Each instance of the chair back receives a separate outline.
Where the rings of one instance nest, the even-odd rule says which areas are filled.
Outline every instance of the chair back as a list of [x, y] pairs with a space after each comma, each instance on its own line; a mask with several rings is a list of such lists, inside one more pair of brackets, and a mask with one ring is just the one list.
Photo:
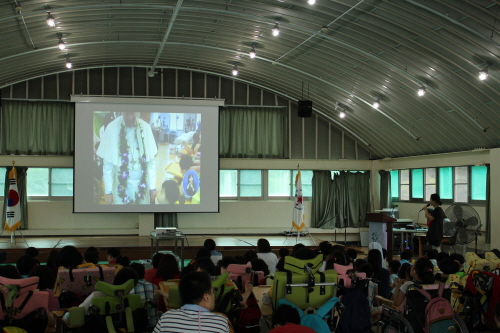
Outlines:
[[[159, 289], [169, 294], [169, 298], [163, 297], [165, 304], [167, 307], [168, 308], [172, 308], [169, 302], [170, 296], [170, 288], [176, 286], [174, 287], [178, 287], [180, 280], [181, 279], [170, 279], [166, 281], [161, 281], [159, 284]], [[175, 295], [174, 298], [178, 296], [176, 295]], [[178, 295], [178, 291], [177, 289], [177, 293]]]

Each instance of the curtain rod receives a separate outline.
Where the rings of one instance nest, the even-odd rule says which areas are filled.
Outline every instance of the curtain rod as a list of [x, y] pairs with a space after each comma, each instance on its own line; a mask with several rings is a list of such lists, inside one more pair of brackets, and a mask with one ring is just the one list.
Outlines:
[[15, 98], [2, 98], [2, 100], [21, 101], [40, 102], [40, 101], [53, 102], [64, 102], [71, 103], [71, 101], [70, 100], [66, 100], [48, 99], [33, 99]]
[[276, 106], [258, 105], [225, 105], [221, 107], [259, 107], [276, 108], [287, 108], [287, 106]]

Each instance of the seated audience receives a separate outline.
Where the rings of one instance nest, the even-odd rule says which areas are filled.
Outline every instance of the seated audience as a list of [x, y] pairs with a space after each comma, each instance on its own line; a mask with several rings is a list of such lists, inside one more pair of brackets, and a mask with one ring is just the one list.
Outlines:
[[402, 264], [398, 273], [398, 277], [399, 279], [403, 279], [409, 281], [413, 280], [412, 279], [411, 274], [412, 265], [408, 263], [403, 263], [405, 264]]
[[49, 295], [49, 303], [48, 309], [50, 312], [59, 310], [60, 309], [58, 297], [55, 297], [54, 290], [56, 280], [51, 271], [48, 267], [38, 265], [33, 269], [29, 275], [31, 277], [35, 276], [39, 277], [38, 289], [41, 291], [46, 291]]
[[284, 265], [285, 257], [290, 255], [290, 252], [288, 248], [282, 248], [279, 250], [278, 261], [278, 262], [276, 266], [276, 271], [284, 271]]
[[301, 243], [297, 243], [297, 244], [293, 246], [291, 255], [294, 256], [295, 252], [301, 249], [301, 248], [305, 248], [305, 245]]
[[60, 250], [59, 255], [59, 261], [60, 265], [68, 269], [75, 268], [82, 264], [83, 261], [83, 257], [76, 247], [69, 245], [65, 246]]
[[209, 275], [203, 272], [191, 272], [182, 278], [179, 285], [179, 292], [182, 304], [181, 309], [168, 311], [162, 315], [155, 328], [154, 333], [159, 333], [166, 332], [173, 333], [177, 332], [182, 333], [191, 331], [201, 332], [202, 327], [205, 333], [213, 332], [214, 333], [220, 333], [229, 332], [228, 320], [223, 316], [212, 312], [215, 306], [215, 297], [210, 277]]
[[159, 287], [159, 282], [164, 281], [171, 279], [179, 279], [180, 275], [179, 266], [177, 260], [173, 255], [169, 254], [164, 254], [161, 258], [157, 271], [156, 275], [153, 279], [152, 283]]
[[411, 276], [414, 281], [408, 281], [401, 279], [396, 279], [396, 289], [394, 297], [394, 305], [399, 307], [402, 312], [406, 303], [406, 293], [409, 286], [415, 282], [419, 282], [421, 284], [431, 284], [435, 283], [435, 278], [433, 272], [434, 268], [430, 260], [426, 258], [422, 257], [417, 260], [414, 266], [411, 267]]
[[236, 263], [240, 265], [244, 265], [248, 263], [248, 261], [245, 261], [245, 260], [244, 256], [239, 255], [235, 255], [237, 256], [234, 256], [234, 258], [236, 261]]
[[333, 269], [334, 268], [334, 264], [343, 265], [345, 265], [344, 266], [349, 264], [349, 261], [344, 251], [334, 250], [336, 251], [333, 251], [330, 257], [330, 258], [326, 264], [325, 270]]
[[444, 259], [448, 259], [450, 255], [446, 252], [439, 252], [437, 256], [436, 255], [436, 260], [438, 264]]
[[1, 265], [0, 268], [0, 276], [10, 279], [22, 279], [22, 278], [19, 272], [15, 266], [7, 264], [8, 265]]
[[57, 277], [58, 273], [58, 268], [61, 266], [59, 260], [59, 250], [55, 249], [54, 249], [49, 252], [49, 253], [46, 260], [46, 266], [50, 269], [54, 276], [55, 277]]
[[257, 252], [254, 250], [249, 250], [243, 255], [244, 263], [245, 264], [252, 261], [254, 259], [258, 258]]
[[153, 283], [153, 280], [157, 273], [158, 266], [161, 259], [164, 254], [159, 252], [155, 254], [152, 259], [152, 268], [145, 271], [145, 280], [151, 283]]
[[217, 275], [217, 271], [216, 268], [211, 259], [211, 258], [202, 257], [202, 258], [196, 260], [196, 262], [194, 266], [196, 271], [200, 272], [204, 272], [211, 276], [212, 280], [216, 280], [215, 279]]
[[124, 267], [130, 266], [130, 260], [127, 256], [123, 255], [121, 255], [116, 258], [116, 265], [120, 265]]
[[113, 247], [109, 249], [108, 248], [107, 255], [108, 264], [116, 264], [116, 260], [121, 254], [121, 253], [120, 249]]
[[314, 329], [300, 325], [301, 318], [300, 317], [298, 311], [291, 306], [290, 305], [282, 304], [274, 311], [272, 322], [274, 328], [268, 333], [315, 333]]
[[23, 255], [17, 260], [16, 265], [17, 268], [20, 274], [23, 279], [28, 277], [31, 272], [36, 265], [36, 262], [34, 258], [29, 255]]
[[156, 304], [150, 304], [148, 307], [148, 314], [149, 320], [148, 327], [152, 330], [156, 324], [159, 318], [159, 314], [157, 309], [155, 297], [155, 291], [158, 288], [152, 283], [148, 282], [144, 279], [145, 273], [145, 269], [143, 264], [137, 263], [133, 263], [129, 266], [136, 271], [138, 276], [138, 282], [130, 293], [131, 294], [138, 294], [141, 296], [141, 300], [145, 301], [149, 301]]
[[222, 260], [222, 254], [217, 251], [216, 250], [216, 244], [214, 240], [212, 239], [206, 239], [204, 243], [204, 247], [208, 248], [211, 252], [211, 258], [215, 266], [217, 263], [221, 258]]
[[359, 271], [360, 266], [365, 263], [368, 263], [363, 259], [357, 259], [354, 264], [354, 267], [355, 271]]
[[361, 273], [365, 273], [367, 279], [370, 279], [368, 287], [368, 294], [367, 296], [371, 314], [373, 316], [382, 313], [382, 307], [378, 303], [377, 299], [375, 297], [378, 293], [378, 284], [370, 280], [374, 275], [374, 271], [372, 266], [368, 263], [360, 265], [359, 272]]
[[259, 259], [261, 259], [265, 261], [269, 269], [271, 276], [276, 270], [276, 265], [278, 264], [278, 260], [277, 256], [273, 253], [271, 251], [270, 242], [266, 239], [262, 238], [258, 240], [257, 245], [258, 251], [257, 255]]
[[92, 246], [87, 248], [85, 253], [84, 254], [84, 258], [85, 262], [90, 263], [97, 265], [99, 261], [99, 253], [98, 249]]
[[450, 274], [455, 274], [459, 272], [460, 270], [460, 264], [457, 262], [449, 258], [445, 259], [444, 259], [439, 262], [439, 268], [440, 272], [438, 272], [435, 276], [437, 284], [438, 283], [446, 283]]
[[38, 260], [39, 253], [38, 249], [34, 247], [28, 247], [25, 251], [25, 255], [28, 255], [32, 257], [35, 261], [36, 265], [39, 265], [40, 263], [39, 258]]
[[204, 258], [202, 257], [211, 258], [211, 252], [208, 248], [204, 247], [201, 248], [199, 248], [196, 255], [194, 259], [189, 262], [189, 265], [195, 265], [197, 259]]
[[458, 253], [453, 253], [451, 254], [450, 254], [449, 258], [456, 261], [460, 264], [460, 269], [462, 269], [465, 262], [465, 260], [464, 256]]
[[389, 286], [391, 290], [391, 294], [394, 295], [395, 291], [395, 279], [399, 278], [398, 277], [398, 275], [401, 265], [400, 261], [396, 260], [393, 260], [389, 262], [388, 268], [390, 275], [390, 281]]
[[438, 265], [437, 258], [439, 252], [435, 249], [433, 249], [431, 250], [426, 252], [426, 257], [431, 261], [435, 268]]
[[405, 264], [406, 263], [412, 264], [413, 252], [412, 250], [408, 249], [404, 250], [403, 250], [400, 255], [400, 261], [401, 265]]
[[385, 268], [383, 263], [382, 252], [377, 249], [371, 249], [368, 253], [367, 262], [373, 267], [374, 273], [373, 278], [379, 281], [378, 286], [378, 295], [379, 295], [385, 298], [389, 298], [390, 288], [389, 290], [390, 276], [389, 271]]
[[[257, 258], [258, 259], [253, 259], [251, 262], [252, 269], [255, 271], [261, 271], [264, 273], [264, 277], [268, 276], [270, 274], [270, 270], [269, 270], [267, 265], [265, 261]], [[259, 284], [264, 284], [262, 283], [266, 280], [261, 280], [263, 281], [259, 281]]]
[[357, 254], [358, 254], [356, 250], [352, 248], [348, 248], [346, 252], [347, 257], [350, 261], [350, 262], [354, 263], [355, 262], [357, 258]]
[[218, 261], [217, 266], [220, 270], [220, 275], [225, 274], [227, 271], [227, 267], [231, 264], [237, 264], [237, 262], [235, 258], [230, 256], [225, 256], [220, 260]]

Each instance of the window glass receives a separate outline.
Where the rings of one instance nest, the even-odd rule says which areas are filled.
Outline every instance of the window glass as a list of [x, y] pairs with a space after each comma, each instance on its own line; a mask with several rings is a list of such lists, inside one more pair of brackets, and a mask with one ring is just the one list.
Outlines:
[[455, 202], [466, 203], [468, 202], [468, 185], [466, 184], [458, 184], [456, 185], [455, 186]]
[[425, 171], [425, 192], [424, 199], [425, 201], [429, 200], [431, 194], [436, 193], [437, 186], [435, 185], [437, 184], [436, 179], [436, 168], [426, 168]]
[[240, 170], [240, 197], [262, 197], [262, 175], [261, 170]]
[[408, 169], [404, 170], [400, 170], [400, 199], [403, 200], [409, 200], [410, 198], [410, 173]]
[[412, 181], [411, 185], [412, 189], [412, 198], [423, 198], [424, 191], [423, 190], [423, 169], [413, 169], [411, 170], [412, 176]]
[[455, 167], [455, 184], [464, 184], [468, 183], [468, 167]]
[[51, 168], [51, 196], [73, 196], [73, 168]]
[[0, 197], [4, 196], [5, 190], [5, 178], [6, 168], [0, 168], [3, 172], [0, 172]]
[[454, 177], [455, 181], [454, 195], [454, 202], [468, 202], [468, 167], [455, 167]]
[[237, 170], [220, 170], [220, 197], [237, 197]]
[[453, 199], [453, 176], [452, 167], [441, 167], [443, 168], [439, 168], [439, 194], [441, 199]]
[[[301, 170], [301, 176], [303, 193], [303, 197], [312, 197], [312, 185], [313, 171], [311, 170]], [[293, 171], [292, 180], [292, 196], [295, 196], [295, 178], [297, 173], [297, 169]]]
[[49, 168], [28, 168], [27, 175], [27, 196], [48, 196], [49, 194], [48, 180], [49, 180]]
[[268, 196], [272, 197], [276, 196], [285, 197], [283, 196], [289, 197], [291, 192], [291, 170], [268, 170]]
[[392, 198], [399, 198], [399, 171], [397, 170], [392, 170], [390, 171], [391, 177], [391, 194]]
[[486, 196], [487, 166], [471, 166], [471, 187], [470, 185], [471, 192], [471, 200], [486, 200]]

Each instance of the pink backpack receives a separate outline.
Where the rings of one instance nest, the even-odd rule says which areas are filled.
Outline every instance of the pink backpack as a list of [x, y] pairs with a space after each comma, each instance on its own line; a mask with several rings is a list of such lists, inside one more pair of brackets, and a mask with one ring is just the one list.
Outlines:
[[[342, 265], [334, 263], [334, 270], [337, 272], [338, 276], [338, 281], [339, 285], [343, 280], [343, 284], [346, 288], [350, 288], [352, 280], [350, 276], [349, 276], [347, 272], [350, 271], [354, 271], [352, 262], [348, 265]], [[357, 273], [355, 274], [361, 278], [361, 279], [365, 279], [366, 277], [366, 273]]]
[[425, 312], [425, 317], [424, 330], [426, 333], [457, 332], [455, 325], [453, 308], [449, 300], [442, 297], [445, 285], [443, 284], [439, 284], [438, 289], [438, 296], [432, 298], [428, 292], [420, 288], [415, 288], [430, 302], [426, 305]]
[[245, 265], [232, 264], [228, 265], [227, 270], [229, 274], [229, 280], [235, 281], [235, 282], [240, 290], [244, 291], [245, 284], [248, 282], [252, 282], [254, 286], [258, 286], [264, 279], [264, 272], [260, 271], [253, 271], [250, 262]]

